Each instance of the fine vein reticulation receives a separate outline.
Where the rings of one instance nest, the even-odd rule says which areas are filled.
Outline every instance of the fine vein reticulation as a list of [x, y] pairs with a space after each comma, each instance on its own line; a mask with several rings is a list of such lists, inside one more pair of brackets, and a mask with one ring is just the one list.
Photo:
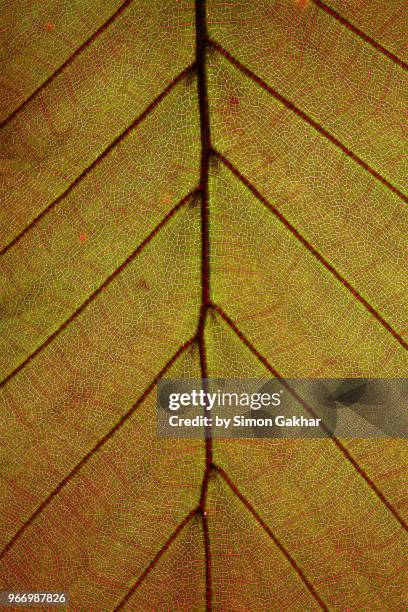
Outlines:
[[353, 24], [328, 5], [321, 0], [312, 0], [313, 4], [333, 17], [352, 32], [396, 64], [405, 70], [408, 68], [408, 64], [386, 48]]
[[298, 116], [312, 127], [346, 155], [405, 202], [408, 203], [408, 197], [378, 172], [335, 137], [320, 124], [274, 88], [269, 85], [255, 74], [248, 68], [242, 64], [217, 42], [210, 39], [209, 44], [228, 60], [234, 66], [270, 94], [282, 104]]
[[140, 125], [163, 100], [177, 85], [181, 81], [189, 74], [193, 72], [195, 67], [194, 62], [181, 72], [147, 107], [137, 118], [114, 139], [94, 160], [90, 165], [86, 167], [80, 175], [52, 202], [45, 208], [16, 236], [0, 252], [0, 257], [12, 248], [17, 243], [46, 215], [61, 202], [80, 184], [82, 180], [94, 170], [102, 160], [106, 158], [113, 149], [129, 135], [136, 127]]
[[108, 29], [111, 25], [129, 6], [134, 0], [125, 0], [111, 16], [100, 28], [72, 53], [62, 65], [53, 73], [37, 88], [13, 111], [4, 119], [0, 123], [0, 129], [6, 125], [27, 106], [28, 103], [40, 93], [60, 74], [64, 71], [66, 67], [98, 38], [104, 31]]
[[[131, 125], [119, 135], [91, 165], [83, 171], [67, 189], [2, 250], [2, 254], [11, 248], [52, 208], [56, 206], [103, 158], [171, 92], [180, 80], [193, 71], [197, 74], [201, 143], [200, 177], [197, 188], [184, 197], [129, 256], [67, 320], [34, 352], [0, 383], [2, 387], [25, 367], [79, 316], [83, 311], [151, 241], [174, 214], [194, 198], [200, 199], [201, 207], [201, 303], [196, 334], [180, 347], [168, 361], [135, 403], [80, 461], [26, 520], [0, 553], [2, 559], [49, 504], [83, 467], [126, 422], [154, 389], [157, 383], [184, 352], [194, 345], [198, 346], [202, 379], [208, 378], [205, 338], [206, 320], [210, 309], [215, 310], [235, 334], [263, 364], [270, 373], [279, 378], [284, 377], [257, 350], [223, 309], [211, 301], [210, 285], [209, 229], [210, 219], [208, 177], [211, 156], [215, 155], [276, 215], [304, 245], [366, 308], [404, 348], [408, 348], [407, 343], [340, 273], [288, 223], [278, 210], [266, 201], [253, 185], [219, 152], [214, 151], [211, 145], [210, 122], [206, 77], [206, 52], [210, 46], [217, 50], [242, 72], [257, 83], [312, 126], [358, 164], [404, 201], [408, 198], [371, 167], [331, 135], [321, 126], [251, 72], [218, 43], [208, 39], [206, 21], [206, 9], [204, 0], [195, 0], [196, 57], [194, 61], [174, 79]], [[223, 479], [290, 564], [321, 609], [329, 609], [298, 563], [223, 469], [214, 463], [211, 432], [207, 430], [205, 440], [205, 464], [198, 507], [191, 510], [179, 524], [156, 555], [114, 609], [121, 609], [170, 547], [179, 534], [195, 516], [202, 521], [206, 567], [206, 609], [211, 611], [213, 604], [211, 569], [211, 549], [206, 501], [209, 481], [212, 475]], [[407, 526], [396, 510], [338, 439], [332, 438], [333, 443], [405, 530]], [[127, 0], [72, 56], [19, 107], [1, 125], [8, 122], [85, 48], [125, 10], [132, 0]], [[311, 1], [384, 55], [402, 67], [407, 65], [320, 0]]]

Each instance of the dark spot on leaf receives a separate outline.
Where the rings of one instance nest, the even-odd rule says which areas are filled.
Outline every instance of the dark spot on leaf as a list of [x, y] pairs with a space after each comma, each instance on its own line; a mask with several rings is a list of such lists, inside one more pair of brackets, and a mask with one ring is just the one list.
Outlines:
[[148, 290], [149, 289], [149, 285], [145, 278], [141, 278], [137, 283], [136, 285], [138, 289], [139, 288], [144, 290]]

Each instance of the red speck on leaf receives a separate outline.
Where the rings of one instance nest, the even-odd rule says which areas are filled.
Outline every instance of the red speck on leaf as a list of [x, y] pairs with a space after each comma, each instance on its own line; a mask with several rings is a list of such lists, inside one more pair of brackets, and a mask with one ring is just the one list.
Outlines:
[[54, 31], [55, 27], [55, 24], [51, 22], [48, 22], [46, 25], [46, 29], [49, 33], [50, 32]]
[[79, 236], [79, 240], [82, 242], [86, 241], [88, 237], [87, 236], [86, 234], [82, 233]]

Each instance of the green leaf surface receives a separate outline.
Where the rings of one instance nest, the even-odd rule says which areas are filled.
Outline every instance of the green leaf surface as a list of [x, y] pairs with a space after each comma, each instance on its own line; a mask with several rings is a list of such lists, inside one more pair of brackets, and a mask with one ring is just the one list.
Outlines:
[[192, 1], [188, 0], [105, 2], [95, 0], [3, 2], [0, 20], [1, 79], [0, 336], [0, 589], [14, 591], [68, 591], [73, 610], [278, 610], [402, 610], [406, 609], [407, 505], [402, 493], [408, 453], [404, 440], [160, 439], [156, 431], [156, 386], [159, 378], [256, 377], [405, 377], [407, 373], [406, 147], [402, 120], [406, 95], [406, 7], [402, 0], [365, 3], [349, 0]]

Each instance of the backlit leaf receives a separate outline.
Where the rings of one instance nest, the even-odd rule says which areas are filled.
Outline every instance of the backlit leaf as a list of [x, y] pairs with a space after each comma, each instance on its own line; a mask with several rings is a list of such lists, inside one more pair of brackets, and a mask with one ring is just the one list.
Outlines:
[[[401, 610], [406, 609], [407, 505], [402, 493], [408, 451], [403, 440], [276, 439], [202, 440], [160, 439], [156, 431], [156, 384], [160, 378], [263, 377], [393, 378], [407, 376], [406, 328], [407, 292], [404, 106], [406, 95], [406, 5], [400, 0], [361, 3], [356, 0], [233, 0], [106, 1], [6, 2], [1, 5], [0, 38], [2, 69], [0, 84], [1, 199], [0, 388], [0, 591], [69, 591], [72, 610]], [[345, 405], [356, 398], [342, 382], [337, 392]]]

